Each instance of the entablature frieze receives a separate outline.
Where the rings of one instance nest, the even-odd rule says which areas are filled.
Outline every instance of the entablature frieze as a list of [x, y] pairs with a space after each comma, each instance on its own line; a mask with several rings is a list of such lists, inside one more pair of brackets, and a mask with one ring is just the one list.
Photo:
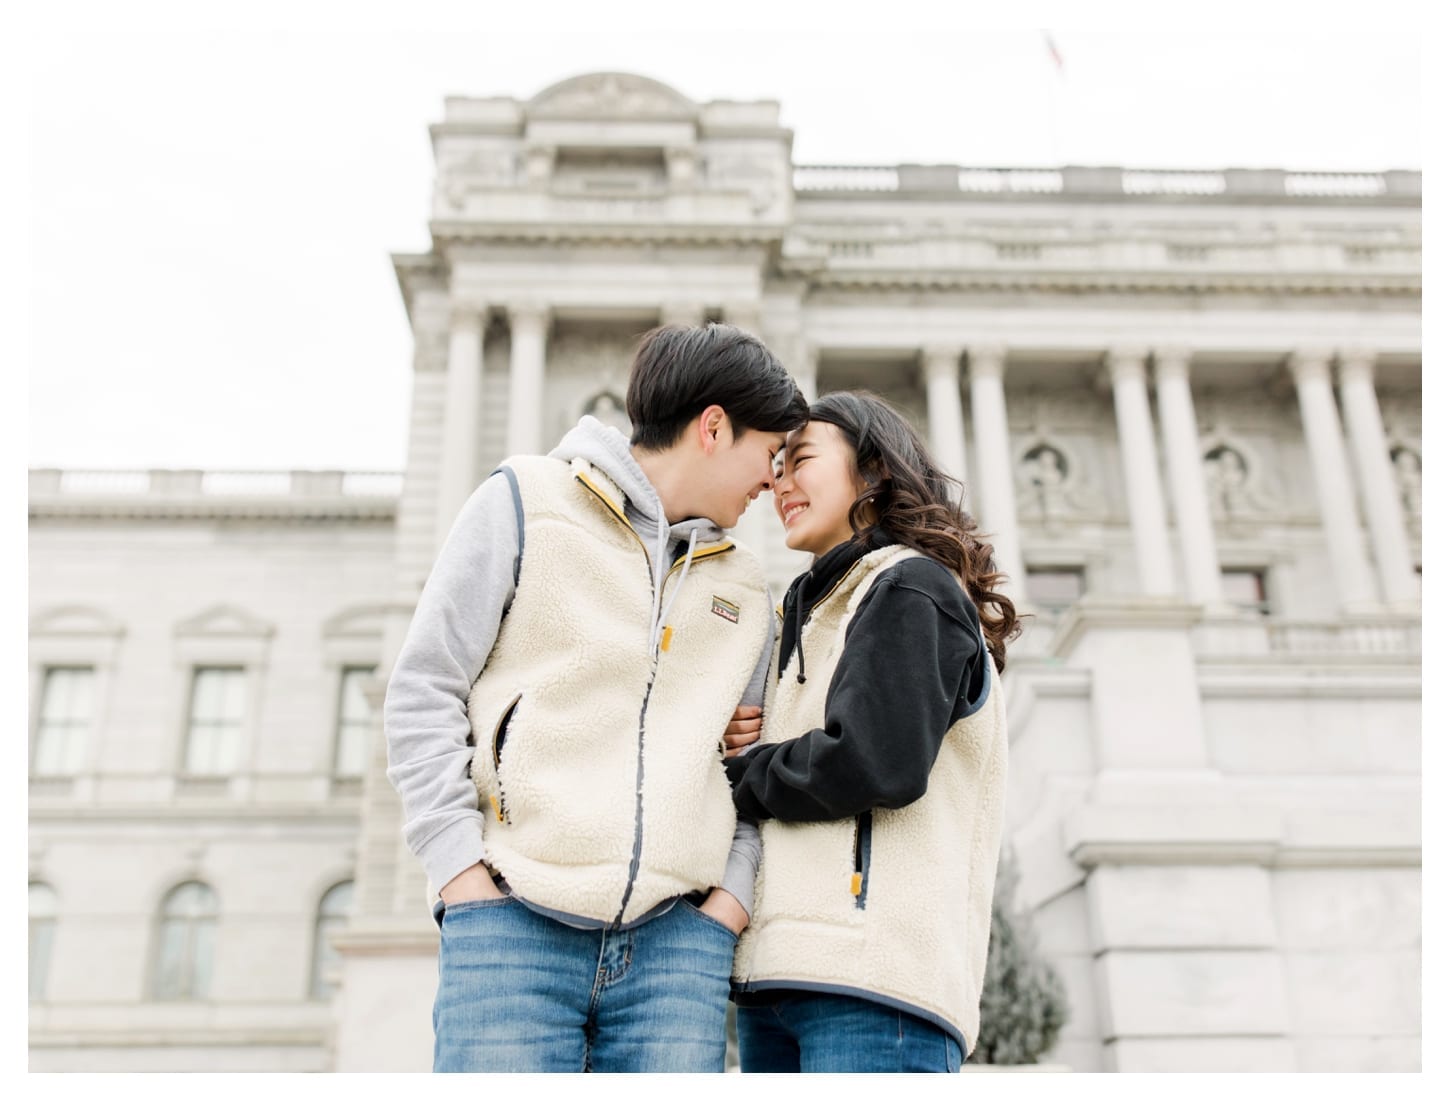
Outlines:
[[1423, 282], [1418, 274], [1380, 276], [1277, 273], [1270, 274], [1161, 272], [1094, 270], [1070, 271], [947, 270], [943, 269], [834, 270], [782, 260], [776, 275], [805, 277], [811, 290], [943, 292], [1031, 292], [1079, 295], [1086, 293], [1145, 295], [1185, 294], [1189, 295], [1224, 294], [1323, 296], [1344, 294], [1419, 300]]

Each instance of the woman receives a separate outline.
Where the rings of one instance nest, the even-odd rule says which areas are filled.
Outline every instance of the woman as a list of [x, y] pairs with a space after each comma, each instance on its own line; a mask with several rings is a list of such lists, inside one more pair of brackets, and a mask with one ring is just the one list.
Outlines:
[[817, 400], [807, 425], [790, 436], [776, 475], [775, 500], [788, 546], [814, 554], [814, 566], [791, 585], [784, 603], [776, 682], [768, 689], [762, 740], [749, 752], [726, 762], [738, 811], [761, 824], [763, 853], [753, 917], [738, 946], [733, 983], [743, 1071], [956, 1071], [975, 1042], [1003, 808], [1007, 740], [1000, 683], [1006, 643], [1020, 631], [1012, 603], [1000, 592], [990, 550], [958, 503], [961, 486], [942, 472], [905, 419], [882, 399], [866, 392], [841, 392]]

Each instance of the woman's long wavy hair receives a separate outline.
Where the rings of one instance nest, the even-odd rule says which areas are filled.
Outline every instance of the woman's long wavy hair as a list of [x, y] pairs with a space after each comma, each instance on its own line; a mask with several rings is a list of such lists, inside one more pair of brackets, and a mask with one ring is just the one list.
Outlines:
[[910, 547], [939, 562], [960, 577], [978, 612], [984, 635], [999, 674], [1005, 669], [1006, 647], [1022, 630], [1013, 602], [997, 588], [1006, 577], [996, 569], [991, 546], [978, 535], [976, 521], [962, 508], [963, 482], [943, 472], [906, 418], [878, 395], [862, 389], [829, 393], [811, 404], [809, 419], [835, 425], [855, 451], [857, 472], [866, 487], [852, 505], [847, 517], [857, 539], [876, 526], [897, 542]]

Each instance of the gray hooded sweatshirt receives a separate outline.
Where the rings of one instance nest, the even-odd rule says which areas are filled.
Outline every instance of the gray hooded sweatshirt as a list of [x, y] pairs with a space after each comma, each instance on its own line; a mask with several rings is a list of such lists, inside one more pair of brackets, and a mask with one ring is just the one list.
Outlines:
[[[484, 858], [482, 820], [477, 789], [467, 770], [475, 750], [469, 743], [468, 695], [496, 641], [501, 620], [514, 596], [515, 569], [521, 547], [517, 503], [507, 479], [497, 473], [483, 481], [462, 507], [431, 571], [389, 680], [384, 708], [384, 728], [389, 764], [387, 775], [403, 801], [405, 842], [422, 862], [434, 891]], [[703, 517], [668, 525], [659, 496], [630, 452], [628, 439], [616, 429], [586, 415], [549, 455], [567, 462], [580, 456], [603, 471], [626, 495], [626, 517], [651, 554], [655, 578], [663, 577], [682, 541], [714, 542], [724, 536], [718, 526]], [[761, 849], [758, 833], [752, 824], [739, 822], [721, 885], [750, 913]], [[773, 642], [774, 622], [741, 704], [761, 706]]]

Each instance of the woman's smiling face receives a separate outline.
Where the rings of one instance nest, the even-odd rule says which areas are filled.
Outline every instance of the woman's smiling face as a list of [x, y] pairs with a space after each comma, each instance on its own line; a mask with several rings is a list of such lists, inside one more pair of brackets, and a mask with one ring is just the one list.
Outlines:
[[854, 535], [849, 520], [849, 509], [866, 486], [857, 473], [855, 452], [835, 425], [820, 421], [810, 421], [802, 428], [790, 434], [780, 460], [774, 488], [776, 512], [784, 527], [787, 545], [793, 549], [806, 551], [818, 557]]

